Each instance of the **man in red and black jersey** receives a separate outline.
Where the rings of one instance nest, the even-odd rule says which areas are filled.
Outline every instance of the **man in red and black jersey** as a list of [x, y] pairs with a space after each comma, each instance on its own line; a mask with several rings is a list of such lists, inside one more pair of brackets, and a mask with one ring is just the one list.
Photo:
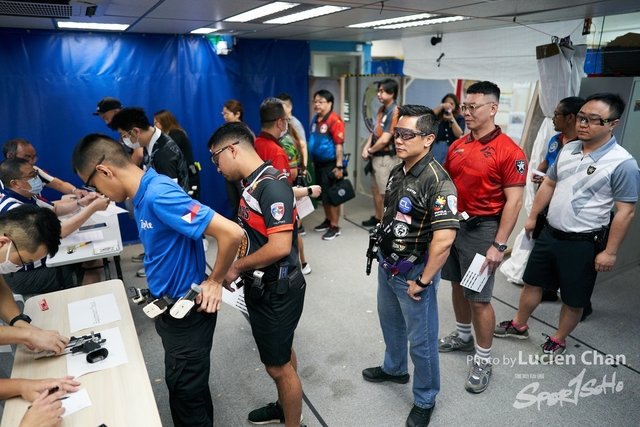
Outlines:
[[[507, 241], [515, 225], [521, 206], [526, 177], [527, 162], [523, 150], [495, 125], [495, 115], [498, 110], [500, 88], [493, 83], [484, 81], [472, 85], [468, 88], [465, 103], [460, 106], [470, 133], [454, 142], [449, 149], [444, 166], [455, 183], [458, 193], [458, 210], [461, 216], [460, 227], [447, 261], [442, 270], [442, 278], [452, 281], [452, 298], [456, 321], [456, 331], [439, 341], [439, 352], [462, 351], [475, 351], [475, 357], [464, 388], [471, 393], [481, 393], [488, 387], [491, 371], [490, 354], [495, 323], [495, 315], [491, 302], [495, 272], [503, 259]], [[483, 288], [478, 291], [461, 285], [462, 280], [477, 253], [485, 257], [481, 270], [487, 272], [489, 277]], [[472, 323], [476, 334], [475, 346], [471, 331]]]
[[[208, 145], [212, 154], [211, 159], [225, 178], [231, 182], [242, 181], [243, 190], [238, 213], [238, 221], [245, 231], [245, 237], [238, 256], [226, 275], [224, 286], [232, 292], [230, 284], [241, 276], [244, 280], [245, 301], [250, 317], [252, 332], [267, 372], [275, 381], [278, 391], [279, 400], [249, 413], [249, 421], [256, 424], [280, 422], [290, 427], [300, 425], [302, 401], [302, 387], [296, 371], [297, 367], [296, 355], [292, 346], [294, 333], [302, 312], [306, 287], [299, 263], [296, 218], [297, 214], [294, 193], [285, 173], [273, 167], [270, 161], [263, 161], [254, 148], [252, 135], [242, 123], [228, 123], [217, 129], [210, 139]], [[262, 273], [261, 280], [255, 279]]]

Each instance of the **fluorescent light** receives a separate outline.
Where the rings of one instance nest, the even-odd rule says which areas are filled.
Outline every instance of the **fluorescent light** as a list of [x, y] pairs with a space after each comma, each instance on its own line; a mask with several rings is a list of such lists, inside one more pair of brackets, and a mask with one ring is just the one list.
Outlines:
[[329, 6], [328, 5], [296, 13], [279, 18], [269, 20], [264, 22], [264, 24], [287, 24], [300, 21], [317, 17], [341, 11], [350, 9], [350, 7]]
[[472, 18], [461, 16], [450, 16], [452, 17], [447, 17], [425, 20], [419, 21], [415, 21], [383, 26], [375, 27], [375, 29], [398, 29], [414, 27], [419, 26], [436, 24], [443, 23], [459, 21], [463, 20], [472, 19]]
[[71, 29], [103, 30], [110, 31], [122, 31], [126, 30], [129, 26], [129, 24], [119, 24], [97, 23], [75, 22], [68, 22], [56, 21], [58, 28]]
[[214, 28], [210, 28], [205, 27], [201, 28], [195, 29], [190, 32], [192, 34], [209, 34], [218, 31], [218, 29]]
[[364, 28], [375, 27], [379, 26], [404, 22], [425, 19], [435, 17], [441, 15], [437, 15], [426, 13], [418, 14], [395, 18], [366, 22], [358, 24], [349, 25], [347, 28]]
[[280, 12], [294, 7], [299, 5], [301, 3], [278, 2], [274, 2], [240, 14], [231, 17], [223, 20], [229, 22], [246, 22], [254, 20], [262, 17]]

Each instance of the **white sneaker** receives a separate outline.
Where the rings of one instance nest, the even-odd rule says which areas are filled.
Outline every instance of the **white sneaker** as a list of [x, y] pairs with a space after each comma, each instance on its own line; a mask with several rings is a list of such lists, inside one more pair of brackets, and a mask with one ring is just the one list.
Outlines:
[[309, 275], [312, 271], [312, 270], [309, 264], [307, 263], [303, 264], [302, 265], [302, 270], [301, 270], [303, 275]]
[[203, 238], [203, 241], [204, 251], [207, 252], [209, 247], [209, 244], [206, 238]]

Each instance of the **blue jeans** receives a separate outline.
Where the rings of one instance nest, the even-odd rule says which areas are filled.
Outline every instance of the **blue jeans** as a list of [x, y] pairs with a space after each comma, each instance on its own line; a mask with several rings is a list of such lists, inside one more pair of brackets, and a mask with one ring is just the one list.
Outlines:
[[420, 276], [424, 268], [424, 264], [418, 264], [406, 273], [393, 276], [390, 271], [378, 266], [378, 313], [386, 348], [382, 370], [389, 375], [403, 375], [408, 373], [407, 340], [410, 345], [410, 353], [414, 368], [413, 388], [414, 405], [423, 408], [431, 408], [440, 389], [439, 359], [437, 346], [438, 342], [438, 321], [437, 290], [440, 279], [440, 272], [433, 280], [433, 284], [420, 293], [421, 301], [412, 300], [407, 293], [408, 285], [407, 280], [414, 280]]

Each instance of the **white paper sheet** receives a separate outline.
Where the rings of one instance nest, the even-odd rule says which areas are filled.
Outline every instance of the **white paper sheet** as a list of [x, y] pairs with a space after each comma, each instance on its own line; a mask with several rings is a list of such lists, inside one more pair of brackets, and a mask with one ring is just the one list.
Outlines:
[[111, 329], [100, 331], [102, 339], [106, 339], [105, 343], [100, 345], [108, 350], [108, 356], [103, 360], [92, 364], [87, 362], [85, 353], [71, 354], [66, 354], [68, 375], [73, 376], [77, 378], [85, 374], [115, 367], [129, 362], [120, 332], [120, 328], [116, 327]]
[[62, 400], [62, 407], [66, 410], [62, 416], [64, 418], [80, 410], [93, 405], [89, 397], [87, 389], [81, 389], [75, 393], [71, 393], [64, 396], [66, 399]]
[[520, 244], [520, 249], [530, 251], [532, 250], [535, 244], [535, 240], [527, 238], [526, 234], [525, 233], [522, 237], [521, 246]]
[[314, 211], [313, 204], [310, 197], [306, 196], [296, 200], [297, 209], [299, 218], [301, 219], [305, 217]]
[[224, 302], [246, 314], [248, 314], [245, 302], [244, 295], [244, 289], [238, 289], [235, 284], [231, 284], [232, 288], [237, 289], [233, 293], [229, 291], [225, 288], [223, 288], [223, 293], [222, 298]]
[[70, 332], [73, 333], [85, 329], [93, 328], [120, 320], [121, 316], [113, 293], [100, 296], [91, 298], [71, 303], [68, 304], [68, 311], [70, 328]]
[[531, 172], [536, 175], [539, 176], [543, 177], [547, 175], [545, 172], [542, 172], [536, 169], [532, 169]]
[[93, 250], [93, 254], [103, 254], [107, 253], [116, 252], [120, 249], [119, 246], [118, 241], [114, 239], [115, 240], [101, 241], [103, 242], [94, 243]]
[[94, 231], [80, 232], [75, 232], [62, 239], [61, 240], [60, 247], [64, 247], [78, 244], [86, 242], [94, 242], [104, 240], [104, 235], [102, 230], [92, 230]]
[[473, 290], [477, 292], [481, 292], [489, 277], [488, 272], [488, 267], [485, 267], [485, 269], [481, 274], [480, 269], [486, 257], [479, 254], [476, 254], [469, 268], [465, 274], [461, 283], [461, 285], [469, 289]]

